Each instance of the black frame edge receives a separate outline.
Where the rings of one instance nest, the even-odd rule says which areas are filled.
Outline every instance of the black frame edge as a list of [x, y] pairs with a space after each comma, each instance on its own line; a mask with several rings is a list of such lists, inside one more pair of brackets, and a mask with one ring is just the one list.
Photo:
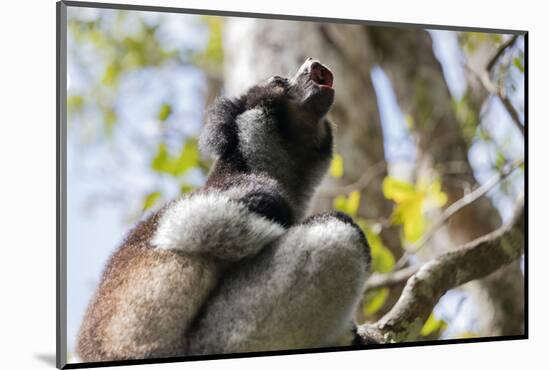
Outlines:
[[523, 140], [523, 155], [525, 166], [525, 170], [523, 175], [525, 199], [525, 217], [523, 259], [524, 293], [524, 329], [525, 337], [529, 339], [529, 257], [529, 172], [529, 32], [526, 32], [523, 37], [524, 47], [524, 58], [523, 62], [525, 67], [525, 72], [523, 77], [524, 81], [524, 87], [523, 98], [524, 104], [523, 121], [525, 130]]
[[287, 355], [312, 354], [336, 352], [344, 352], [362, 350], [371, 350], [393, 348], [398, 348], [460, 344], [474, 344], [490, 342], [497, 342], [515, 340], [524, 340], [529, 339], [524, 335], [515, 335], [511, 336], [487, 337], [422, 341], [423, 342], [409, 342], [378, 344], [374, 344], [363, 346], [329, 347], [324, 348], [270, 351], [236, 353], [190, 356], [182, 356], [162, 358], [146, 359], [123, 360], [96, 362], [88, 362], [68, 364], [63, 369], [72, 369], [136, 365], [185, 362], [241, 358], [278, 356]]

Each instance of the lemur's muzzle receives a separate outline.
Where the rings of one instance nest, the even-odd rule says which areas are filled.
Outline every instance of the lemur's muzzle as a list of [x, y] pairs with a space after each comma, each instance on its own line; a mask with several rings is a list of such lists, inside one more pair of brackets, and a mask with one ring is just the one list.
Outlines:
[[312, 82], [313, 82], [318, 86], [322, 88], [332, 89], [333, 83], [334, 78], [332, 73], [326, 66], [322, 65], [319, 61], [312, 58], [308, 58], [304, 63], [298, 70], [297, 76], [303, 73], [307, 73]]

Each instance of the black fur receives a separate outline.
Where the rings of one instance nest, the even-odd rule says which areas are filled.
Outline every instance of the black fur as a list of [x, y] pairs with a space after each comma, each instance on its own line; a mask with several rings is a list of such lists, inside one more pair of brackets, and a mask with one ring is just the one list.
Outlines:
[[239, 201], [245, 204], [250, 210], [263, 216], [285, 227], [291, 226], [293, 222], [293, 218], [292, 211], [285, 198], [276, 193], [258, 192], [252, 192], [239, 199]]
[[238, 128], [235, 121], [238, 115], [245, 111], [245, 106], [243, 98], [237, 99], [218, 98], [207, 112], [207, 121], [205, 126], [203, 135], [201, 135], [200, 140], [201, 149], [206, 152], [220, 158], [238, 172], [247, 172], [246, 162], [242, 155], [238, 149], [239, 138], [238, 137]]

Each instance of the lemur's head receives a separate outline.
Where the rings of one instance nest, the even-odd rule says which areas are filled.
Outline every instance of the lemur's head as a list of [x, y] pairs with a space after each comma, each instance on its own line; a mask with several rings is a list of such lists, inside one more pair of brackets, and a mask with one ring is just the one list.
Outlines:
[[310, 193], [325, 172], [332, 154], [332, 129], [325, 117], [334, 101], [333, 76], [329, 69], [316, 60], [308, 58], [295, 75], [289, 78], [275, 76], [249, 89], [247, 93], [236, 99], [219, 99], [209, 111], [205, 128], [200, 138], [201, 148], [218, 158], [218, 166], [229, 168], [234, 171], [266, 174], [278, 180], [291, 192], [295, 192], [300, 196]]

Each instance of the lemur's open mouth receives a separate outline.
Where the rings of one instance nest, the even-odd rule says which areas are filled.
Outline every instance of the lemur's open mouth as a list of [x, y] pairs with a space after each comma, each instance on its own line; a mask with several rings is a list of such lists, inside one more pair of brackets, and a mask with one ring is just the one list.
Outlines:
[[328, 88], [332, 88], [333, 84], [333, 75], [331, 71], [327, 68], [315, 61], [311, 66], [310, 73], [310, 77], [312, 81], [321, 87]]

